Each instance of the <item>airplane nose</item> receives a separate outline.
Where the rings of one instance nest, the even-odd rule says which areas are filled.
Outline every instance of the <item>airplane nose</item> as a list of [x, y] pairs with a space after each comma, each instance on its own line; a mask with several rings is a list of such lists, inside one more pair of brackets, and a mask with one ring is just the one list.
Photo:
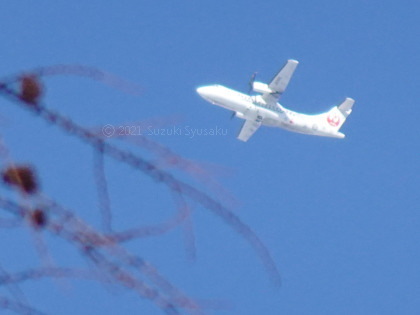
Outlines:
[[196, 89], [196, 90], [199, 95], [203, 97], [206, 96], [206, 87], [200, 87]]
[[210, 100], [211, 94], [211, 90], [208, 86], [204, 86], [196, 89], [197, 93], [203, 98], [206, 100]]
[[217, 95], [216, 91], [214, 86], [203, 86], [196, 89], [197, 93], [204, 99], [209, 102], [213, 104], [215, 104], [215, 98]]

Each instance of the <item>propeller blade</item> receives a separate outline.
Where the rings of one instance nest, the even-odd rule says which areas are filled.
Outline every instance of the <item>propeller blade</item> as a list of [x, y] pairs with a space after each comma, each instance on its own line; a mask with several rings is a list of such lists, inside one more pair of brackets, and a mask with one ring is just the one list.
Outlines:
[[254, 72], [251, 77], [248, 84], [249, 84], [249, 89], [248, 94], [252, 94], [251, 93], [253, 89], [253, 84], [255, 80], [257, 73], [258, 72]]

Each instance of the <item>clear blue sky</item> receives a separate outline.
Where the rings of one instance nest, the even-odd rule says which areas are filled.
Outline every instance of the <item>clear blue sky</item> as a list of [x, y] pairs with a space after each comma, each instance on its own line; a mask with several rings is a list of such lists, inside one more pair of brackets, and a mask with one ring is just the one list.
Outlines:
[[[195, 203], [192, 218], [197, 250], [196, 261], [191, 261], [186, 253], [183, 230], [178, 228], [161, 237], [143, 239], [127, 243], [128, 249], [152, 262], [172, 283], [194, 298], [230, 300], [234, 307], [226, 311], [207, 311], [212, 314], [416, 314], [420, 311], [420, 293], [419, 122], [419, 31], [420, 5], [418, 1], [183, 1], [122, 1], [113, 3], [95, 0], [88, 3], [80, 1], [11, 1], [0, 4], [1, 76], [36, 67], [57, 64], [82, 64], [96, 67], [137, 83], [143, 88], [140, 96], [132, 96], [84, 78], [58, 77], [45, 79], [45, 104], [85, 125], [95, 127], [107, 124], [119, 125], [156, 118], [166, 120], [166, 128], [173, 128], [172, 117], [177, 117], [177, 128], [227, 128], [227, 136], [152, 136], [155, 140], [181, 155], [205, 166], [236, 200], [230, 206], [255, 232], [269, 249], [280, 271], [283, 281], [280, 290], [273, 287], [259, 258], [243, 238], [210, 212]], [[91, 149], [2, 99], [0, 115], [0, 130], [13, 158], [20, 162], [32, 162], [37, 168], [44, 193], [75, 209], [80, 216], [93, 224], [99, 222], [93, 175]], [[356, 100], [354, 111], [342, 129], [347, 137], [341, 140], [304, 136], [277, 129], [261, 128], [247, 144], [235, 139], [242, 121], [229, 119], [231, 113], [206, 103], [194, 92], [197, 86], [218, 83], [246, 92], [250, 75], [257, 70], [259, 80], [268, 82], [289, 57], [301, 61], [282, 101], [283, 106], [302, 112], [315, 113], [325, 111], [348, 96]], [[163, 314], [156, 306], [126, 290], [93, 282], [40, 280], [26, 283], [20, 287], [30, 304], [49, 314]], [[106, 158], [116, 230], [160, 221], [173, 213], [174, 207], [166, 188]], [[40, 265], [29, 229], [1, 230], [0, 266], [11, 272]], [[63, 241], [45, 237], [56, 265], [84, 266], [83, 259]], [[216, 197], [220, 196], [198, 182], [198, 186]], [[178, 170], [174, 172], [194, 184]]]

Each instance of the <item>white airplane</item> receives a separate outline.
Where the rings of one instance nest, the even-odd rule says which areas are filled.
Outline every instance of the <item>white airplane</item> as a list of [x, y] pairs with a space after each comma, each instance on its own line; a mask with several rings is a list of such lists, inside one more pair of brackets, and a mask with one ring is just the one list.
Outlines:
[[299, 133], [321, 136], [339, 138], [343, 138], [346, 136], [339, 131], [346, 119], [351, 113], [354, 100], [350, 98], [346, 98], [344, 102], [325, 113], [310, 115], [294, 112], [283, 107], [278, 101], [285, 90], [298, 64], [297, 60], [288, 60], [286, 64], [273, 79], [268, 85], [260, 82], [255, 82], [255, 73], [252, 77], [250, 83], [252, 90], [262, 94], [252, 96], [244, 94], [220, 85], [210, 85], [197, 88], [197, 93], [206, 100], [213, 104], [223, 107], [232, 111], [235, 116], [245, 120], [237, 139], [246, 142], [256, 131], [262, 125], [283, 128], [287, 130]]

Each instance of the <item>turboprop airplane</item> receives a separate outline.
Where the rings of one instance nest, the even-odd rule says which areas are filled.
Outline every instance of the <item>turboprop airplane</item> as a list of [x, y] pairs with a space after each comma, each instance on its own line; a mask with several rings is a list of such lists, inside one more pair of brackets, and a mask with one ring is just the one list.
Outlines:
[[292, 111], [282, 106], [278, 101], [285, 90], [298, 64], [297, 60], [289, 60], [268, 85], [260, 82], [255, 82], [255, 74], [251, 77], [250, 86], [254, 92], [260, 93], [260, 95], [247, 95], [220, 85], [210, 85], [197, 88], [197, 93], [206, 100], [213, 104], [220, 106], [232, 111], [234, 116], [238, 117], [245, 120], [237, 139], [246, 142], [256, 131], [262, 125], [274, 127], [279, 127], [291, 131], [304, 134], [337, 138], [343, 138], [346, 136], [339, 131], [346, 119], [351, 113], [354, 100], [350, 98], [346, 98], [341, 104], [324, 113], [313, 115], [304, 114]]

